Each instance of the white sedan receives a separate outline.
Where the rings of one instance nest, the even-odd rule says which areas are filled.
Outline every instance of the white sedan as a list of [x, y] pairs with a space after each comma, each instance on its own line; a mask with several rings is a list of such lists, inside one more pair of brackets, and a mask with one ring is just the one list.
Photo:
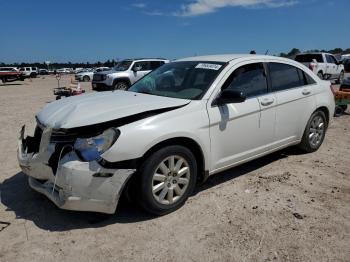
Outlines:
[[107, 67], [100, 67], [93, 70], [82, 71], [78, 73], [75, 74], [75, 80], [87, 82], [91, 81], [93, 78], [94, 73], [99, 72], [108, 71], [111, 69]]
[[335, 105], [329, 82], [321, 80], [311, 71], [300, 63], [283, 58], [254, 55], [217, 55], [182, 59], [164, 65], [153, 71], [125, 91], [93, 93], [68, 98], [48, 104], [36, 116], [37, 126], [34, 136], [24, 138], [24, 126], [19, 140], [18, 159], [23, 172], [29, 176], [30, 187], [45, 195], [61, 209], [115, 213], [120, 195], [126, 190], [134, 195], [144, 209], [155, 214], [165, 214], [173, 211], [185, 203], [198, 181], [204, 181], [209, 176], [289, 146], [297, 145], [306, 152], [315, 152], [321, 145], [334, 112]]

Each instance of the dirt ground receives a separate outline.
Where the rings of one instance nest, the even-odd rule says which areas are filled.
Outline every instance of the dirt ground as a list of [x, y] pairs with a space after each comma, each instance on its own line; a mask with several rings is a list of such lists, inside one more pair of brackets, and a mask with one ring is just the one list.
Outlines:
[[[34, 115], [44, 105], [54, 99], [52, 88], [57, 86], [56, 78], [52, 77], [44, 77], [0, 86], [0, 199], [0, 261], [268, 261], [350, 261], [350, 113], [335, 119], [327, 134], [324, 144], [318, 152], [311, 154], [302, 154], [296, 149], [287, 149], [222, 173], [209, 178], [205, 185], [199, 186], [194, 194], [182, 208], [171, 214], [161, 217], [151, 217], [135, 206], [122, 202], [115, 215], [107, 216], [92, 213], [72, 212], [60, 210], [47, 199], [29, 188], [25, 175], [21, 173], [16, 159], [17, 136], [21, 125], [26, 124], [32, 132], [35, 124]], [[61, 85], [67, 85], [71, 76], [63, 78]], [[90, 83], [82, 83], [83, 87], [90, 91]]]

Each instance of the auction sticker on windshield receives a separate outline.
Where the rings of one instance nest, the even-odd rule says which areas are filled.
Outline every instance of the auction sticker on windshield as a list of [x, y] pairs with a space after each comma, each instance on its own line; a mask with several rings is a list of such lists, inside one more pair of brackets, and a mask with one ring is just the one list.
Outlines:
[[194, 68], [201, 69], [217, 70], [219, 70], [220, 69], [222, 65], [216, 64], [200, 63]]

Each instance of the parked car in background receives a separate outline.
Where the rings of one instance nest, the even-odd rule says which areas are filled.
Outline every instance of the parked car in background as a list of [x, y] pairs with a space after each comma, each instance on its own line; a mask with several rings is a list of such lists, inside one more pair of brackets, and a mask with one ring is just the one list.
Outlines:
[[149, 59], [128, 59], [121, 61], [110, 71], [93, 74], [92, 89], [96, 91], [117, 90], [125, 90], [137, 81], [155, 69], [166, 63], [169, 63], [169, 60], [163, 59]]
[[94, 73], [108, 71], [111, 69], [107, 67], [100, 67], [98, 68], [97, 68], [92, 71], [82, 71], [76, 74], [75, 75], [75, 80], [87, 82], [91, 81], [93, 78]]
[[345, 72], [350, 73], [350, 58], [347, 58], [343, 60], [343, 63]]
[[[141, 79], [125, 91], [93, 93], [65, 99], [48, 104], [36, 115], [37, 127], [33, 137], [24, 137], [25, 130], [23, 126], [18, 146], [18, 160], [23, 172], [29, 176], [29, 185], [35, 190], [45, 195], [59, 207], [63, 209], [114, 213], [123, 190], [127, 190], [146, 211], [159, 215], [171, 212], [182, 206], [193, 191], [197, 181], [204, 181], [209, 176], [289, 146], [297, 145], [306, 152], [315, 152], [322, 145], [329, 124], [332, 120], [335, 104], [330, 82], [319, 79], [311, 70], [299, 63], [285, 58], [255, 55], [217, 55], [213, 56], [201, 56], [182, 59], [161, 66]], [[119, 67], [128, 70], [133, 66], [134, 60], [122, 61]]]
[[70, 69], [66, 68], [60, 68], [62, 69], [57, 69], [56, 72], [56, 74], [70, 74], [71, 73]]
[[15, 67], [0, 67], [0, 72], [19, 72], [19, 69]]
[[305, 65], [316, 74], [317, 74], [320, 79], [329, 80], [336, 80], [339, 84], [344, 78], [344, 74], [345, 72], [344, 67], [341, 62], [336, 59], [332, 54], [324, 53], [306, 53], [304, 54], [298, 54], [295, 58], [295, 60]]
[[0, 67], [0, 79], [3, 83], [17, 81], [15, 80], [19, 80], [23, 81], [25, 77], [24, 77], [23, 73], [19, 71], [20, 70], [15, 67]]
[[39, 69], [36, 67], [21, 67], [20, 70], [26, 78], [36, 78], [39, 73]]
[[42, 75], [48, 75], [49, 73], [50, 72], [46, 69], [39, 69], [39, 74]]
[[75, 74], [83, 71], [85, 69], [83, 68], [75, 68], [74, 71]]

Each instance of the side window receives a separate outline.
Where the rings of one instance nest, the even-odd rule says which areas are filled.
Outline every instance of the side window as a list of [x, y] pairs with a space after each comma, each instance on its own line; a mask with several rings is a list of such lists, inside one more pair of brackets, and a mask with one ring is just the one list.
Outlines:
[[335, 57], [334, 56], [330, 56], [332, 61], [332, 63], [337, 64], [337, 61]]
[[279, 63], [269, 63], [269, 67], [271, 82], [271, 86], [273, 91], [280, 91], [288, 89], [297, 87], [305, 85], [303, 79], [300, 79], [299, 75], [298, 68], [295, 67], [290, 65]]
[[147, 61], [143, 61], [141, 62], [136, 62], [134, 65], [134, 67], [141, 67], [141, 70], [139, 71], [147, 71], [152, 69], [149, 69], [149, 62]]
[[328, 63], [334, 63], [331, 56], [330, 55], [326, 55], [327, 64]]
[[301, 80], [304, 86], [305, 85], [311, 85], [316, 83], [316, 81], [308, 74], [302, 70], [298, 68], [297, 68], [299, 76], [299, 77]]
[[150, 70], [152, 70], [156, 69], [165, 63], [161, 61], [150, 61]]
[[255, 63], [253, 64], [248, 64], [240, 67], [235, 70], [230, 76], [224, 84], [222, 89], [232, 89], [236, 90], [241, 91], [248, 97], [256, 96], [261, 95], [267, 93], [267, 82], [264, 67], [262, 63]]

